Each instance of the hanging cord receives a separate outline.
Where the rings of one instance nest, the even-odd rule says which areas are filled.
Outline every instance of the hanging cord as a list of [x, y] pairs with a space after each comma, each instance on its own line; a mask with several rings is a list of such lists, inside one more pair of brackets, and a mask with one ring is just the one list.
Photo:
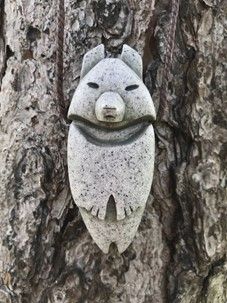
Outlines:
[[180, 0], [172, 0], [171, 5], [171, 11], [170, 11], [168, 31], [166, 35], [166, 51], [163, 64], [162, 81], [162, 83], [160, 91], [160, 102], [159, 117], [161, 118], [165, 115], [165, 111], [168, 107], [167, 106], [167, 95], [169, 78], [172, 65], [173, 55], [175, 43], [176, 27], [178, 18], [179, 10], [179, 4]]
[[63, 118], [66, 119], [66, 109], [64, 95], [63, 83], [64, 79], [64, 36], [65, 16], [65, 4], [64, 0], [58, 0], [58, 27], [57, 32], [58, 30], [57, 43], [57, 51], [56, 56], [57, 70], [57, 74], [56, 87], [58, 103], [59, 103], [60, 113]]

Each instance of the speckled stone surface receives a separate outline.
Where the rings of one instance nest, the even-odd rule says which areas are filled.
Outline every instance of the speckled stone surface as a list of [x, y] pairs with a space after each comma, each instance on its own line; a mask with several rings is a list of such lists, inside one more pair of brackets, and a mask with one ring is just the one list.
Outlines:
[[104, 50], [102, 44], [86, 54], [83, 63], [80, 83], [75, 93], [69, 109], [68, 117], [73, 121], [70, 127], [68, 141], [68, 168], [71, 191], [75, 202], [79, 208], [84, 221], [93, 239], [104, 253], [108, 253], [111, 243], [115, 243], [120, 253], [124, 251], [132, 241], [141, 220], [152, 182], [154, 162], [154, 151], [155, 143], [152, 122], [155, 118], [155, 112], [153, 102], [147, 89], [140, 78], [142, 74], [142, 60], [138, 53], [125, 44], [120, 58], [103, 58]]
[[133, 240], [134, 237], [141, 220], [142, 214], [143, 214], [145, 205], [143, 205], [131, 214], [127, 219], [118, 221], [109, 220], [107, 219], [103, 221], [98, 219], [90, 214], [82, 208], [80, 210], [83, 219], [92, 237], [101, 250], [105, 253], [108, 253], [110, 244], [114, 242], [117, 246], [119, 253], [124, 252]]

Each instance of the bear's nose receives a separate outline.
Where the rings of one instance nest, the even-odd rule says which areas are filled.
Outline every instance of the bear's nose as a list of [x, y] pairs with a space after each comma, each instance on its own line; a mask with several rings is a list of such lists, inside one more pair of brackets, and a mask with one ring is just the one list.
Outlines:
[[119, 94], [115, 92], [105, 92], [100, 96], [96, 102], [95, 107], [95, 113], [98, 120], [104, 122], [120, 122], [123, 120], [125, 112], [125, 104], [123, 100]]

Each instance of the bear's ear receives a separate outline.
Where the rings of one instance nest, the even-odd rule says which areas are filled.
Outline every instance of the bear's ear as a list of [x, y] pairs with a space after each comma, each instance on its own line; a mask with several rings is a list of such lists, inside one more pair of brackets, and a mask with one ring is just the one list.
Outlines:
[[133, 49], [127, 45], [125, 44], [124, 43], [121, 55], [121, 60], [124, 62], [142, 79], [143, 73], [143, 66], [142, 59], [138, 52]]
[[105, 48], [103, 44], [101, 44], [87, 52], [84, 56], [82, 64], [81, 75], [81, 79], [100, 61], [105, 58]]

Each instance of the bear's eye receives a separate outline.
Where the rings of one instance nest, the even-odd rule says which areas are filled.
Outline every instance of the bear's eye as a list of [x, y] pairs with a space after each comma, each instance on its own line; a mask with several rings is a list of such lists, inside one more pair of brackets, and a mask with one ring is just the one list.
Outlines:
[[136, 84], [133, 85], [130, 85], [125, 88], [126, 91], [130, 91], [138, 88], [140, 86]]
[[92, 82], [88, 82], [87, 85], [92, 88], [97, 89], [99, 88], [99, 85], [96, 83]]

